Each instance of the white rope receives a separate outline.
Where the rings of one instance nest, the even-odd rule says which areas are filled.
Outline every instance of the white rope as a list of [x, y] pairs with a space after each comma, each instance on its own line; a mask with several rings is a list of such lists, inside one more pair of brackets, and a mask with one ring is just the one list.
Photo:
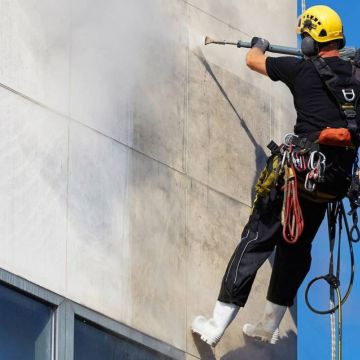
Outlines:
[[306, 0], [302, 0], [302, 14], [306, 9]]
[[[335, 313], [331, 313], [330, 315], [331, 325], [331, 358], [332, 360], [336, 360], [336, 336]], [[331, 299], [330, 301], [330, 307], [332, 310], [335, 306], [334, 302]]]

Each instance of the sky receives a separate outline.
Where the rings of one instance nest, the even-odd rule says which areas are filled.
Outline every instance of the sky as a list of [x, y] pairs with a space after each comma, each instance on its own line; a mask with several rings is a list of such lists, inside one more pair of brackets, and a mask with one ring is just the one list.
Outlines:
[[[314, 277], [328, 274], [329, 250], [326, 221], [325, 220], [313, 243], [312, 258], [312, 267], [298, 294], [298, 360], [319, 360], [331, 359], [331, 349], [330, 320], [329, 315], [318, 315], [311, 312], [305, 303], [305, 290], [307, 285]], [[358, 338], [360, 333], [360, 244], [354, 244], [355, 260], [355, 278], [353, 290], [343, 309], [343, 360], [360, 360], [360, 342]], [[332, 7], [342, 18], [347, 45], [360, 48], [360, 38], [356, 24], [360, 19], [360, 0], [325, 0], [321, 1], [307, 0], [306, 4], [307, 8], [314, 5], [326, 5]], [[327, 284], [321, 281], [311, 290], [311, 298], [314, 306], [318, 306], [326, 309], [329, 302], [329, 292]], [[342, 264], [341, 290], [344, 294], [347, 288], [350, 270], [348, 247], [342, 246]], [[298, 0], [299, 14], [301, 11], [301, 1]], [[347, 243], [344, 235], [342, 242]], [[349, 201], [345, 199], [345, 207]]]

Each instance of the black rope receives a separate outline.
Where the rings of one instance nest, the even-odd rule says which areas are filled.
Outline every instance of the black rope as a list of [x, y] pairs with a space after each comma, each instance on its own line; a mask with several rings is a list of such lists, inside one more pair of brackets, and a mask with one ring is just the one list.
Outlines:
[[[338, 360], [341, 360], [342, 356], [342, 305], [345, 303], [351, 292], [353, 284], [355, 272], [355, 266], [353, 248], [352, 243], [357, 241], [353, 237], [349, 227], [344, 206], [342, 201], [331, 203], [327, 207], [328, 229], [330, 250], [329, 271], [327, 275], [317, 277], [312, 280], [308, 285], [305, 292], [305, 300], [308, 307], [315, 313], [323, 315], [326, 314], [333, 314], [338, 310], [338, 332], [337, 337], [338, 341], [337, 345], [338, 353]], [[341, 299], [340, 284], [341, 258], [341, 235], [343, 227], [344, 222], [349, 246], [351, 265], [351, 275], [347, 291], [344, 297]], [[312, 306], [309, 301], [309, 291], [312, 285], [320, 280], [324, 280], [330, 285], [330, 304], [334, 306], [327, 310], [319, 310]], [[338, 222], [338, 242], [337, 253], [336, 276], [334, 273], [334, 252], [336, 236], [336, 225]], [[335, 292], [337, 296], [337, 303], [335, 306]], [[353, 231], [354, 226], [352, 228]]]
[[354, 162], [352, 178], [351, 184], [347, 195], [349, 199], [350, 203], [351, 211], [347, 214], [352, 217], [353, 224], [350, 230], [350, 235], [353, 243], [360, 242], [360, 231], [358, 225], [358, 221], [357, 208], [360, 207], [360, 171], [358, 163], [359, 161], [358, 154]]
[[[355, 262], [352, 242], [354, 242], [351, 235], [343, 203], [341, 200], [337, 202], [328, 205], [327, 213], [328, 219], [328, 227], [330, 246], [329, 274], [323, 276], [319, 276], [311, 280], [307, 286], [305, 292], [305, 301], [310, 310], [318, 314], [324, 315], [333, 313], [338, 310], [339, 304], [326, 310], [320, 310], [311, 305], [309, 298], [309, 292], [311, 287], [317, 282], [321, 280], [325, 281], [330, 285], [330, 289], [335, 290], [339, 288], [340, 284], [340, 253], [338, 253], [336, 276], [333, 271], [334, 259], [334, 252], [333, 254], [336, 234], [336, 220], [341, 221], [341, 226], [339, 226], [339, 243], [341, 238], [342, 222], [344, 223], [347, 235], [349, 246], [351, 269], [351, 273], [348, 287], [344, 296], [341, 300], [341, 305], [343, 305], [349, 296], [353, 286], [355, 271]], [[337, 248], [340, 249], [340, 243]]]
[[350, 230], [350, 234], [352, 242], [356, 243], [360, 241], [360, 231], [358, 225], [358, 219], [357, 210], [357, 206], [355, 207], [353, 207], [351, 211], [347, 214], [350, 215], [352, 215], [353, 225]]

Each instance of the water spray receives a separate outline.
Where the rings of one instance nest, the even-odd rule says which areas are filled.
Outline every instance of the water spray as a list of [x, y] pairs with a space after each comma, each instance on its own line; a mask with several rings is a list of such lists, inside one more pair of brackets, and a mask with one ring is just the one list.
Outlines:
[[[287, 55], [298, 56], [302, 57], [304, 56], [301, 49], [296, 48], [292, 47], [288, 47], [277, 45], [270, 45], [267, 51], [269, 52]], [[240, 40], [236, 42], [231, 41], [221, 40], [214, 39], [206, 35], [204, 44], [207, 45], [211, 44], [224, 45], [233, 45], [239, 48], [251, 48], [251, 43]], [[349, 60], [354, 59], [357, 49], [352, 47], [348, 47], [350, 48], [345, 48], [340, 50], [340, 55], [342, 59]]]

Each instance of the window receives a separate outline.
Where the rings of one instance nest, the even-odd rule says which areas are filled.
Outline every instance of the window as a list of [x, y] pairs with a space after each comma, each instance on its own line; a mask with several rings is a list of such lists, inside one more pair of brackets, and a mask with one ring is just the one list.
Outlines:
[[51, 360], [53, 349], [52, 343], [53, 335], [53, 323], [54, 319], [52, 307], [24, 295], [0, 284], [0, 359], [23, 360]]
[[74, 328], [75, 339], [74, 340], [74, 360], [97, 360], [101, 359], [112, 360], [118, 360], [122, 359], [133, 360], [168, 360], [171, 358], [147, 348], [141, 345], [119, 336], [115, 336], [107, 332], [103, 329], [92, 324], [80, 318], [76, 318]]
[[0, 360], [52, 360], [56, 359], [79, 360], [181, 360], [185, 358], [184, 352], [105, 316], [19, 277], [0, 268]]

